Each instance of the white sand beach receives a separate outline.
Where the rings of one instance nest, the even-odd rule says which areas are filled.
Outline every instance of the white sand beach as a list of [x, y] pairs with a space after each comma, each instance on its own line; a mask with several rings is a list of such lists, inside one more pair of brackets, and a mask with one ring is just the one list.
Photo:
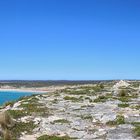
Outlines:
[[17, 88], [10, 86], [2, 86], [1, 88], [0, 86], [0, 91], [10, 91], [23, 92], [27, 92], [42, 93], [47, 93], [54, 92], [58, 90], [60, 90], [66, 88], [66, 86], [52, 86], [37, 88], [31, 88], [33, 87], [29, 88], [23, 87]]

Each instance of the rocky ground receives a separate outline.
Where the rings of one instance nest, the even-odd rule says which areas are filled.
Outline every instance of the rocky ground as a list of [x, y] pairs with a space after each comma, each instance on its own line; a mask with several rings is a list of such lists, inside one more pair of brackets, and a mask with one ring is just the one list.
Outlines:
[[13, 139], [26, 140], [68, 140], [72, 139], [83, 140], [92, 140], [96, 139], [101, 140], [140, 140], [140, 90], [138, 81], [134, 82], [129, 82], [121, 81], [119, 82], [107, 82], [98, 84], [88, 85], [74, 86], [61, 90], [51, 93], [43, 94], [39, 95], [35, 95], [28, 97], [23, 98], [16, 102], [12, 103], [7, 103], [4, 108], [1, 109], [1, 111], [7, 110], [12, 117], [14, 118], [15, 122], [15, 127], [11, 128], [11, 132], [13, 135]]

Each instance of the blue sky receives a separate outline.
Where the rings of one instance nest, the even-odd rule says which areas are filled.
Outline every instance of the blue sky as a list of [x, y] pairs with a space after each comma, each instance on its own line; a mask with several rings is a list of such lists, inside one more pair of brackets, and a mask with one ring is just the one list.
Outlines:
[[33, 80], [37, 79], [42, 80], [54, 79], [65, 80], [81, 80], [114, 79], [140, 79], [140, 0], [1, 0], [0, 3], [0, 79], [24, 79]]

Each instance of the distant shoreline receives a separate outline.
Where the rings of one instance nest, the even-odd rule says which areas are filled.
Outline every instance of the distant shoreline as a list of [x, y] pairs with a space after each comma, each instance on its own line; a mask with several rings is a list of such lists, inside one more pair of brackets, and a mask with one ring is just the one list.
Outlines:
[[5, 91], [11, 92], [9, 91], [22, 92], [26, 92], [39, 93], [46, 93], [47, 91], [40, 90], [30, 89], [26, 89], [14, 88], [10, 88], [4, 89], [6, 88], [0, 88], [0, 92], [4, 91], [7, 92]]
[[56, 91], [59, 90], [66, 88], [66, 86], [53, 86], [45, 87], [37, 88], [33, 87], [29, 88], [21, 87], [17, 88], [10, 86], [2, 86], [4, 87], [0, 87], [0, 92], [5, 91], [9, 91], [22, 92], [26, 92], [41, 93], [51, 93]]

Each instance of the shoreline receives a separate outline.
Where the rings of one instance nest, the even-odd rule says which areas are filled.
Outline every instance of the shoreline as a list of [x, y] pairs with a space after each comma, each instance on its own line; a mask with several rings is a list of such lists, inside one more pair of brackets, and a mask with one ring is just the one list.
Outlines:
[[39, 88], [35, 87], [37, 88], [33, 87], [29, 88], [21, 87], [17, 88], [11, 87], [7, 86], [9, 87], [0, 87], [0, 92], [5, 91], [9, 91], [22, 92], [26, 92], [41, 93], [50, 93], [54, 92], [58, 90], [64, 89], [68, 86], [55, 86], [43, 87]]
[[[30, 88], [22, 87], [17, 88], [10, 86], [6, 86], [0, 87], [0, 92], [4, 91], [8, 91], [8, 92], [12, 91], [19, 92], [25, 92], [40, 93], [52, 93], [56, 91], [62, 90], [68, 88], [75, 88], [80, 87], [81, 85], [77, 85], [69, 86], [71, 85], [67, 86], [69, 85], [65, 85], [61, 86], [55, 86], [41, 87], [28, 87]], [[93, 85], [91, 84], [84, 84], [84, 85], [81, 86], [89, 86]]]
[[26, 89], [14, 88], [10, 88], [4, 89], [6, 88], [0, 88], [0, 92], [4, 92], [2, 91], [7, 92], [5, 91], [10, 92], [10, 91], [13, 92], [15, 91], [16, 92], [25, 92], [38, 93], [47, 93], [47, 91], [40, 90], [32, 89]]

